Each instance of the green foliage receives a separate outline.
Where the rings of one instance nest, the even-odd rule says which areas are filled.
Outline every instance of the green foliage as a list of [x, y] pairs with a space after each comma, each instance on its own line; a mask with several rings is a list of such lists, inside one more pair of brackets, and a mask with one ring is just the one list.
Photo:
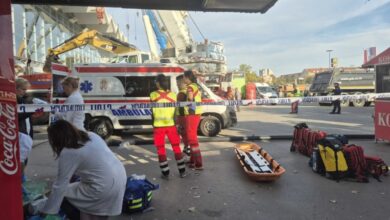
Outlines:
[[313, 80], [314, 77], [312, 76], [307, 76], [304, 80], [305, 84], [311, 84]]
[[244, 73], [244, 74], [253, 72], [252, 69], [253, 68], [249, 65], [245, 64], [240, 64], [239, 69], [239, 71]]
[[253, 71], [251, 66], [247, 64], [241, 64], [239, 67], [239, 71], [244, 73], [245, 77], [245, 81], [248, 82], [263, 82], [263, 80], [262, 78], [257, 76], [257, 74]]
[[255, 73], [251, 72], [247, 72], [245, 75], [246, 82], [257, 82], [257, 78], [258, 78]]

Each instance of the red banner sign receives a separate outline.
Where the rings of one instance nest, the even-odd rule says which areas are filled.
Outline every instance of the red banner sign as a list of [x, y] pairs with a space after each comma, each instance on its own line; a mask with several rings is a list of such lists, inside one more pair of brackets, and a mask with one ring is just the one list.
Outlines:
[[1, 209], [0, 214], [0, 219], [20, 220], [23, 219], [21, 184], [21, 171], [19, 157], [18, 134], [18, 130], [16, 104], [15, 83], [14, 80], [15, 75], [13, 70], [14, 66], [13, 60], [11, 10], [11, 4], [10, 0], [2, 0], [0, 3], [0, 45], [2, 45], [2, 50], [0, 54], [0, 198], [0, 205]]
[[375, 135], [376, 139], [386, 140], [390, 141], [390, 100], [376, 100], [375, 103]]

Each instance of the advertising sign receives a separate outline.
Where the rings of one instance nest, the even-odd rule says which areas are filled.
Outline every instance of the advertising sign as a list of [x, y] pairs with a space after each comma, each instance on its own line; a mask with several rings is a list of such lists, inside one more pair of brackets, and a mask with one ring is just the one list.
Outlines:
[[390, 100], [376, 100], [375, 105], [375, 138], [377, 139], [390, 141]]

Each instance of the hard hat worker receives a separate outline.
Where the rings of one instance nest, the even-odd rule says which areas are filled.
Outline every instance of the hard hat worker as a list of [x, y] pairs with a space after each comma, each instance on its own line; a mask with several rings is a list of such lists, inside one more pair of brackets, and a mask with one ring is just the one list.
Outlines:
[[[341, 114], [341, 110], [340, 99], [338, 99], [333, 101], [333, 110], [329, 113], [332, 114]], [[342, 92], [340, 86], [340, 82], [335, 82], [334, 85], [333, 95], [341, 95]]]
[[[156, 147], [163, 179], [164, 178], [168, 178], [170, 173], [165, 147], [165, 136], [167, 136], [172, 146], [179, 171], [181, 177], [185, 177], [185, 165], [183, 155], [180, 148], [180, 138], [177, 131], [174, 120], [175, 114], [175, 107], [153, 107], [152, 110], [152, 114], [154, 138], [154, 143]], [[169, 79], [162, 74], [159, 74], [156, 79], [155, 84], [156, 82], [157, 91], [152, 92], [150, 95], [151, 102], [160, 103], [172, 103], [176, 102], [177, 98], [175, 93], [169, 91]]]
[[[185, 108], [185, 129], [191, 153], [190, 160], [190, 167], [198, 170], [202, 170], [203, 168], [201, 153], [200, 149], [197, 135], [197, 131], [201, 116], [202, 111], [201, 106], [192, 105]], [[185, 71], [183, 79], [187, 86], [187, 91], [186, 93], [187, 97], [187, 101], [196, 102], [201, 102], [201, 92], [197, 83], [196, 77], [193, 71]]]

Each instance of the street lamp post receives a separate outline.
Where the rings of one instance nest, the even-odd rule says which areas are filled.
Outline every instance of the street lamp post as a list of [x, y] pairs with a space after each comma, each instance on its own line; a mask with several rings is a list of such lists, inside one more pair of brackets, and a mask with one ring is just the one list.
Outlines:
[[331, 68], [331, 52], [334, 50], [329, 49], [325, 51], [328, 52], [329, 60], [329, 68]]

